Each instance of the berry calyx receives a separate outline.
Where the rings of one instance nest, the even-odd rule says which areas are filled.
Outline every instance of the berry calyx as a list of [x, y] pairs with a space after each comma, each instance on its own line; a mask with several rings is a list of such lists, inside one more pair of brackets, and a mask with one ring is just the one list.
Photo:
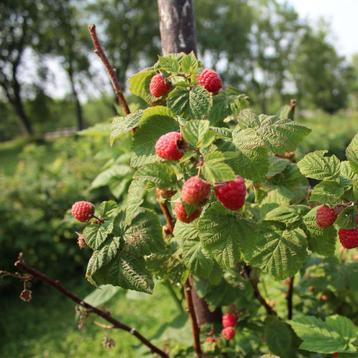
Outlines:
[[332, 208], [329, 207], [325, 205], [321, 205], [317, 210], [316, 215], [316, 221], [317, 225], [321, 228], [326, 228], [332, 225], [335, 221], [337, 217], [336, 211]]
[[171, 85], [167, 80], [162, 74], [155, 74], [151, 79], [149, 86], [150, 93], [155, 97], [160, 97], [164, 96], [170, 91], [171, 87]]
[[180, 132], [170, 132], [161, 136], [158, 140], [155, 145], [155, 151], [158, 156], [164, 159], [169, 160], [179, 160], [183, 156], [184, 152], [182, 148], [183, 140], [182, 136]]
[[182, 200], [189, 204], [194, 205], [198, 205], [203, 203], [208, 198], [210, 191], [210, 184], [197, 176], [193, 176], [187, 180], [184, 184], [182, 188], [181, 195]]
[[178, 220], [185, 223], [189, 223], [193, 221], [199, 217], [201, 213], [202, 209], [200, 208], [197, 209], [189, 215], [187, 213], [183, 203], [179, 200], [175, 202], [174, 212]]
[[222, 337], [226, 340], [229, 341], [234, 338], [235, 334], [235, 328], [233, 327], [228, 327], [224, 328], [221, 332]]
[[226, 208], [232, 210], [237, 210], [241, 209], [245, 202], [246, 192], [246, 187], [245, 182], [243, 178], [239, 176], [234, 180], [221, 183], [215, 185], [215, 194], [217, 198], [222, 204]]
[[73, 204], [71, 209], [71, 213], [74, 218], [81, 222], [85, 222], [89, 220], [94, 214], [95, 209], [93, 204], [91, 202], [85, 201], [78, 201]]
[[198, 79], [198, 84], [202, 86], [208, 91], [214, 94], [217, 94], [222, 87], [222, 81], [219, 75], [214, 71], [210, 69], [205, 69], [199, 74]]
[[231, 313], [227, 313], [223, 315], [222, 320], [222, 324], [224, 328], [229, 327], [234, 327], [236, 324], [237, 319], [235, 314]]
[[351, 229], [341, 229], [338, 231], [339, 239], [341, 243], [344, 248], [349, 249], [357, 248], [358, 246], [358, 228], [355, 228]]

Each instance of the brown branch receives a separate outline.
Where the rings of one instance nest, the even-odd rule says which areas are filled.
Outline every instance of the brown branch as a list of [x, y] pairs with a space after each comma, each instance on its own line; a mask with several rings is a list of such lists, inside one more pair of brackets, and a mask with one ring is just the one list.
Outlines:
[[265, 299], [261, 294], [261, 293], [258, 287], [258, 280], [254, 279], [251, 275], [251, 267], [247, 265], [245, 265], [244, 270], [246, 278], [247, 278], [251, 285], [253, 289], [254, 295], [255, 297], [265, 309], [267, 314], [272, 315], [277, 315], [276, 311], [273, 308]]
[[199, 328], [195, 312], [195, 310], [192, 297], [192, 286], [191, 286], [189, 278], [188, 278], [185, 284], [184, 289], [188, 312], [191, 320], [192, 326], [192, 331], [194, 342], [194, 348], [196, 355], [198, 358], [202, 357], [202, 353], [200, 341], [200, 328]]
[[61, 283], [57, 280], [53, 280], [43, 273], [37, 270], [26, 263], [23, 258], [22, 254], [20, 254], [18, 259], [15, 263], [15, 266], [19, 269], [29, 274], [34, 278], [38, 279], [44, 283], [54, 288], [74, 302], [80, 306], [102, 318], [108, 322], [112, 324], [113, 328], [123, 330], [128, 332], [134, 336], [150, 349], [151, 352], [156, 354], [161, 357], [165, 358], [169, 358], [169, 355], [154, 345], [147, 339], [135, 329], [117, 320], [111, 316], [111, 313], [100, 309], [89, 304], [84, 301], [79, 297], [61, 285]]
[[156, 198], [159, 206], [163, 214], [166, 221], [165, 232], [167, 235], [171, 235], [173, 233], [174, 229], [174, 219], [171, 214], [167, 204], [165, 200], [164, 201], [160, 194], [160, 189], [157, 189], [156, 192]]
[[296, 105], [297, 107], [297, 103], [296, 99], [291, 99], [289, 104], [290, 110], [288, 114], [288, 118], [292, 120], [294, 120]]
[[287, 303], [287, 319], [290, 320], [292, 319], [293, 313], [293, 301], [294, 283], [294, 276], [288, 279], [288, 289], [286, 297]]
[[93, 24], [88, 26], [88, 28], [92, 41], [94, 47], [94, 51], [98, 56], [102, 62], [108, 75], [115, 93], [118, 103], [122, 108], [126, 115], [130, 114], [130, 110], [123, 94], [121, 87], [117, 78], [115, 70], [110, 63], [103, 49], [97, 36], [96, 30], [96, 26]]

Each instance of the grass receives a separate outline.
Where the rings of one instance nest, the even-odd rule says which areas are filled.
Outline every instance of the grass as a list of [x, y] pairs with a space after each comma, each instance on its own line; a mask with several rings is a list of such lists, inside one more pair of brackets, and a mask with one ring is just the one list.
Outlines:
[[[115, 347], [110, 349], [103, 347], [102, 341], [107, 332], [92, 322], [102, 320], [92, 317], [87, 320], [84, 329], [78, 330], [75, 318], [74, 304], [63, 296], [52, 289], [44, 287], [36, 287], [33, 293], [33, 299], [31, 303], [25, 303], [14, 297], [14, 293], [2, 297], [0, 303], [1, 316], [0, 325], [0, 357], [5, 358], [49, 357], [53, 358], [84, 357], [119, 357], [134, 358], [146, 356], [148, 351], [141, 346], [136, 339], [126, 332], [117, 330], [110, 331], [108, 334], [116, 343]], [[127, 324], [134, 327], [148, 337], [154, 337], [179, 315], [178, 308], [164, 286], [158, 284], [153, 295], [137, 294], [130, 291], [126, 294], [124, 290], [111, 301], [107, 306], [115, 317]], [[77, 293], [84, 297], [92, 289], [82, 280], [80, 284], [72, 282], [70, 286]], [[184, 324], [182, 319], [176, 321], [178, 327]]]

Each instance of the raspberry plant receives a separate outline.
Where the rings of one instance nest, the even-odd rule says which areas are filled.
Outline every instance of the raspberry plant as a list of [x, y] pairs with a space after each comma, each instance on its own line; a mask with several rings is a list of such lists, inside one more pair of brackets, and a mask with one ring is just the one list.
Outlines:
[[[133, 75], [129, 80], [129, 88], [132, 94], [139, 97], [146, 103], [146, 107], [113, 120], [110, 138], [111, 145], [120, 145], [124, 141], [131, 141], [130, 166], [135, 170], [124, 202], [106, 201], [97, 207], [96, 214], [102, 221], [91, 219], [83, 230], [86, 245], [93, 250], [87, 269], [86, 278], [95, 285], [112, 285], [148, 293], [152, 292], [156, 281], [169, 280], [172, 285], [183, 285], [191, 276], [200, 295], [208, 301], [211, 309], [228, 306], [232, 312], [224, 318], [224, 329], [208, 334], [204, 347], [214, 355], [221, 351], [242, 353], [245, 349], [234, 343], [224, 344], [220, 338], [220, 331], [224, 340], [235, 342], [235, 324], [250, 319], [239, 315], [253, 296], [259, 300], [269, 318], [261, 314], [251, 319], [260, 326], [265, 322], [265, 336], [270, 351], [283, 357], [294, 356], [299, 346], [302, 350], [322, 353], [357, 352], [356, 328], [349, 319], [336, 315], [323, 320], [298, 313], [291, 321], [293, 278], [296, 274], [303, 275], [308, 262], [318, 256], [333, 257], [336, 251], [338, 233], [343, 246], [350, 249], [358, 246], [357, 210], [358, 190], [358, 134], [346, 150], [347, 160], [342, 161], [323, 150], [309, 153], [296, 163], [294, 150], [311, 131], [294, 120], [295, 103], [285, 107], [276, 115], [257, 114], [252, 110], [248, 97], [232, 87], [222, 88], [220, 76], [210, 69], [204, 69], [193, 53], [160, 56], [153, 66]], [[288, 279], [290, 288], [288, 322], [283, 312], [277, 312], [267, 297], [263, 297], [259, 290], [259, 276], [269, 276], [278, 281]], [[276, 333], [289, 342], [286, 348], [276, 344]], [[155, 200], [159, 202], [160, 212], [154, 207]]]

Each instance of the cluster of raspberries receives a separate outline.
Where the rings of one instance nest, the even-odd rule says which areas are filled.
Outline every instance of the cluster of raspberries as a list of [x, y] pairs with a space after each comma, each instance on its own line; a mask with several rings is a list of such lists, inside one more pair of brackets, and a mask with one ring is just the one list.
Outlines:
[[[235, 335], [236, 332], [235, 327], [237, 322], [237, 318], [235, 314], [233, 313], [225, 313], [222, 318], [222, 324], [223, 328], [221, 332], [221, 336], [224, 340], [229, 341], [233, 339]], [[211, 336], [206, 338], [206, 342], [215, 344], [217, 342], [217, 338], [213, 336]]]
[[[337, 218], [338, 214], [342, 208], [339, 206], [332, 208], [325, 205], [321, 205], [317, 210], [316, 215], [316, 222], [319, 227], [324, 229], [329, 227], [333, 225]], [[339, 239], [343, 247], [347, 249], [352, 249], [358, 247], [358, 226], [350, 229], [343, 228], [339, 229], [338, 233]], [[358, 214], [355, 217], [355, 221], [358, 225]]]
[[[178, 220], [187, 223], [191, 222], [200, 216], [202, 210], [202, 206], [209, 197], [211, 189], [211, 185], [206, 181], [198, 176], [194, 176], [186, 180], [181, 191], [181, 198], [175, 202], [174, 211]], [[241, 209], [245, 202], [246, 192], [246, 186], [243, 178], [238, 176], [233, 180], [215, 184], [214, 189], [215, 195], [225, 208], [235, 211]], [[184, 154], [185, 143], [180, 132], [169, 132], [158, 139], [155, 146], [155, 151], [158, 156], [166, 160], [180, 160]], [[188, 212], [188, 208], [193, 209]]]
[[[214, 71], [210, 69], [205, 69], [197, 76], [197, 83], [208, 91], [213, 94], [217, 94], [222, 87], [222, 81], [219, 75]], [[172, 88], [171, 82], [160, 73], [158, 73], [152, 77], [149, 85], [149, 89], [152, 96], [157, 97], [162, 97], [167, 95]]]

